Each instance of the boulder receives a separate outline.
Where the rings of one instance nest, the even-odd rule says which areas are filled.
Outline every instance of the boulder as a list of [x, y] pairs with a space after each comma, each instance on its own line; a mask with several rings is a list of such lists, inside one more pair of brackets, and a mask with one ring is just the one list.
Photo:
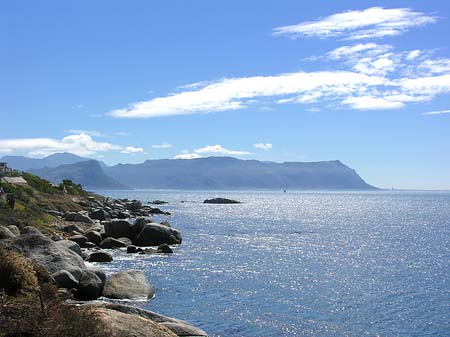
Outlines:
[[129, 336], [138, 337], [177, 337], [177, 335], [167, 328], [162, 325], [145, 318], [127, 314], [106, 308], [99, 307], [95, 309], [96, 318], [108, 328], [111, 337], [131, 337]]
[[101, 243], [102, 239], [102, 237], [100, 233], [96, 231], [89, 231], [85, 233], [87, 240], [97, 245], [98, 245]]
[[134, 235], [131, 229], [131, 225], [128, 221], [122, 220], [111, 220], [113, 221], [104, 223], [105, 233], [108, 237], [118, 238], [122, 237], [126, 237], [130, 239], [134, 239]]
[[68, 240], [58, 240], [60, 241], [56, 241], [56, 244], [61, 246], [62, 247], [69, 249], [74, 252], [81, 257], [83, 257], [83, 255], [81, 249], [81, 248], [76, 242]]
[[79, 226], [75, 224], [70, 224], [72, 225], [68, 225], [62, 228], [63, 231], [72, 235], [79, 234], [83, 234], [84, 232], [84, 230], [79, 227]]
[[122, 242], [127, 245], [127, 246], [132, 245], [132, 241], [129, 238], [123, 237], [116, 239]]
[[17, 236], [11, 232], [7, 227], [1, 226], [0, 227], [0, 240], [8, 239], [12, 239], [13, 238]]
[[133, 307], [121, 304], [109, 303], [104, 303], [99, 306], [112, 310], [120, 312], [131, 316], [131, 315], [148, 319], [152, 321], [165, 326], [172, 330], [176, 335], [181, 336], [191, 336], [208, 337], [206, 332], [198, 328], [191, 326], [187, 321], [180, 320], [166, 316], [147, 310], [135, 307]]
[[158, 252], [171, 254], [172, 252], [173, 254], [173, 250], [166, 244], [161, 244], [160, 246], [159, 244], [157, 251], [158, 249]]
[[92, 219], [103, 221], [111, 220], [109, 219], [111, 218], [109, 213], [102, 209], [98, 209], [93, 211], [92, 210], [89, 214], [89, 217]]
[[88, 270], [92, 272], [95, 274], [99, 277], [102, 282], [102, 288], [103, 288], [106, 282], [106, 278], [107, 278], [106, 274], [102, 269], [98, 268], [93, 268]]
[[63, 213], [55, 210], [47, 210], [46, 212], [50, 215], [57, 217], [62, 217], [63, 215]]
[[136, 236], [141, 232], [145, 225], [152, 223], [152, 220], [146, 217], [140, 217], [135, 220], [135, 221], [131, 226], [132, 231], [135, 236]]
[[137, 247], [133, 245], [129, 245], [128, 247], [127, 245], [127, 253], [137, 253], [142, 251], [142, 249]]
[[22, 227], [21, 234], [24, 235], [37, 235], [44, 236], [41, 231], [36, 228], [32, 226], [27, 226], [23, 228]]
[[69, 240], [77, 243], [80, 247], [85, 248], [85, 246], [88, 240], [86, 237], [80, 234], [81, 235], [75, 235], [70, 237]]
[[78, 286], [76, 295], [78, 299], [85, 300], [94, 300], [100, 297], [102, 290], [103, 284], [100, 278], [93, 272], [88, 270], [84, 270], [81, 275]]
[[141, 204], [143, 203], [137, 200], [133, 200], [131, 201], [126, 203], [126, 209], [130, 210], [131, 211], [137, 211], [141, 209], [143, 205]]
[[106, 252], [102, 251], [98, 251], [90, 254], [88, 261], [91, 262], [111, 262], [113, 259], [112, 255]]
[[147, 279], [143, 271], [137, 270], [126, 270], [114, 274], [107, 278], [103, 293], [105, 297], [117, 299], [128, 299], [151, 298], [154, 296], [154, 291], [152, 286]]
[[18, 227], [15, 225], [10, 225], [6, 227], [11, 231], [11, 234], [12, 232], [15, 236], [19, 236], [20, 235], [20, 231]]
[[151, 223], [144, 226], [144, 227], [135, 240], [134, 244], [138, 246], [157, 246], [164, 243], [169, 244], [180, 244], [182, 241], [181, 233], [175, 229], [159, 224], [155, 223]]
[[120, 219], [127, 219], [131, 217], [131, 214], [130, 213], [125, 211], [122, 211], [117, 213], [117, 218]]
[[99, 246], [102, 248], [107, 249], [118, 248], [122, 247], [126, 247], [127, 245], [121, 241], [118, 240], [114, 238], [108, 237], [102, 241], [101, 242]]
[[70, 289], [77, 288], [79, 283], [77, 279], [69, 272], [66, 270], [61, 270], [52, 274], [52, 275], [56, 282], [59, 288], [63, 288]]
[[223, 198], [214, 198], [212, 199], [208, 199], [204, 200], [204, 203], [207, 204], [239, 204], [240, 202], [235, 200]]
[[60, 241], [65, 239], [61, 236], [62, 235], [57, 234], [54, 235], [50, 238], [54, 241]]
[[76, 272], [86, 268], [83, 259], [76, 253], [60, 243], [66, 240], [55, 242], [42, 235], [31, 235], [27, 234], [11, 239], [9, 245], [37, 264], [41, 265], [47, 269], [51, 274], [61, 270], [66, 270], [74, 274], [72, 271]]
[[64, 219], [65, 219], [68, 221], [85, 223], [90, 224], [94, 223], [93, 222], [91, 218], [89, 218], [89, 216], [83, 212], [69, 212], [64, 215]]

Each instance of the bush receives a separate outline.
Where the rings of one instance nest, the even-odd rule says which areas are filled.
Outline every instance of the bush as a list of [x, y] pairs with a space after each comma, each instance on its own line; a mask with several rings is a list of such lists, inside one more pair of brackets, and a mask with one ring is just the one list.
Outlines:
[[3, 247], [0, 247], [0, 290], [10, 296], [25, 296], [37, 292], [39, 288], [38, 281], [36, 274], [31, 263], [21, 255], [13, 251], [8, 250]]

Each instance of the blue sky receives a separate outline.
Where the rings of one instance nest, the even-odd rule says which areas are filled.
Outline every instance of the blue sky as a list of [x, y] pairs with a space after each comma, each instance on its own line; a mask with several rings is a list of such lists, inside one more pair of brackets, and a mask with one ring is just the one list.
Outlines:
[[263, 1], [38, 1], [11, 1], [3, 4], [0, 16], [2, 47], [0, 58], [1, 75], [0, 106], [0, 155], [17, 154], [40, 157], [56, 152], [67, 151], [103, 160], [109, 164], [124, 162], [136, 163], [152, 158], [189, 158], [214, 155], [229, 155], [244, 159], [283, 161], [310, 161], [338, 159], [355, 169], [368, 182], [380, 187], [450, 189], [450, 55], [448, 42], [450, 3], [443, 1]]

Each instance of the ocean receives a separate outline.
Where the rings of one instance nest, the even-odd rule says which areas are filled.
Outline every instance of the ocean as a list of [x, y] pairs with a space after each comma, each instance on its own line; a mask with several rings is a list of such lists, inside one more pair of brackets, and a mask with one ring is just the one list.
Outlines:
[[[187, 321], [205, 330], [212, 336], [266, 336], [450, 336], [450, 192], [381, 191], [371, 192], [336, 192], [198, 191], [173, 191], [135, 190], [131, 191], [96, 191], [102, 194], [117, 198], [138, 199], [145, 203], [157, 199], [168, 201], [168, 205], [158, 207], [173, 213], [168, 217], [154, 217], [159, 221], [166, 219], [183, 234], [183, 243], [175, 248], [175, 254], [164, 256], [130, 255], [122, 251], [113, 251], [114, 261], [104, 266], [110, 272], [120, 269], [143, 269], [156, 290], [156, 297], [148, 302], [135, 302], [138, 306]], [[242, 204], [230, 205], [203, 204], [203, 200], [211, 197], [224, 197], [239, 200]]]

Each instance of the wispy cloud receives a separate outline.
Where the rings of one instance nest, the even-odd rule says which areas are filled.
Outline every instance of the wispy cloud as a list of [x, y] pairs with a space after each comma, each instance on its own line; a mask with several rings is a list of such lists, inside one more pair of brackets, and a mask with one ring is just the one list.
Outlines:
[[408, 8], [401, 8], [387, 9], [380, 7], [374, 7], [362, 10], [349, 11], [331, 15], [316, 21], [308, 21], [293, 25], [278, 27], [274, 29], [273, 34], [288, 36], [293, 38], [304, 37], [310, 37], [327, 38], [334, 37], [352, 40], [357, 40], [399, 35], [407, 31], [411, 28], [436, 22], [436, 17], [419, 12], [415, 12]]
[[260, 149], [267, 151], [268, 150], [272, 149], [272, 147], [273, 147], [271, 143], [261, 143], [263, 142], [255, 144], [254, 143], [254, 147]]
[[120, 151], [123, 153], [136, 153], [136, 148], [139, 153], [141, 148], [125, 147], [105, 142], [100, 142], [93, 140], [91, 136], [83, 133], [70, 135], [59, 140], [51, 138], [28, 138], [6, 139], [0, 139], [0, 152], [5, 153], [24, 152], [28, 155], [35, 157], [40, 157], [60, 152], [69, 152], [83, 156], [91, 156], [102, 152], [115, 151]]
[[95, 130], [85, 130], [75, 129], [74, 129], [67, 130], [67, 133], [72, 134], [84, 134], [88, 135], [92, 137], [104, 138], [108, 138], [109, 136], [105, 134]]
[[159, 149], [167, 149], [172, 147], [172, 145], [166, 142], [164, 142], [160, 144], [156, 144], [152, 145], [152, 148]]
[[[434, 52], [416, 49], [405, 51], [396, 51], [393, 45], [368, 42], [341, 46], [332, 50], [321, 56], [314, 56], [313, 61], [326, 61], [326, 69], [330, 69], [329, 62], [335, 62], [332, 66], [336, 70], [301, 71], [271, 75], [219, 79], [215, 81], [204, 81], [176, 88], [178, 92], [130, 104], [128, 107], [112, 111], [108, 114], [117, 118], [143, 118], [210, 113], [250, 108], [259, 110], [267, 106], [271, 108], [280, 104], [306, 104], [321, 103], [338, 110], [344, 107], [357, 110], [397, 109], [405, 107], [407, 103], [431, 101], [435, 96], [450, 93], [450, 58], [434, 58]], [[362, 36], [373, 37], [383, 36], [389, 30], [393, 35], [402, 33], [413, 27], [437, 21], [435, 17], [406, 8], [388, 9], [374, 7], [365, 10], [340, 13], [312, 22], [276, 29], [277, 34], [297, 30], [297, 34], [308, 36], [321, 36], [358, 39]], [[368, 34], [373, 30], [374, 35]]]
[[450, 110], [441, 110], [437, 111], [433, 111], [427, 112], [422, 113], [422, 115], [435, 115], [450, 114]]

